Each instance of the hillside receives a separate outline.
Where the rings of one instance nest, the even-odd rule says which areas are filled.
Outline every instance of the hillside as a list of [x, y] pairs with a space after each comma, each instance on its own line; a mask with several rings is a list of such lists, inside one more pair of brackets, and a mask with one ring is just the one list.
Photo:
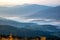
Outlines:
[[43, 18], [54, 19], [60, 20], [59, 16], [60, 18], [60, 6], [56, 6], [58, 7], [51, 8], [43, 11], [40, 11], [32, 15], [30, 15], [30, 18]]
[[[60, 31], [57, 32], [55, 32], [57, 30], [53, 28], [50, 28], [49, 29], [47, 28], [46, 28], [48, 25], [43, 26], [43, 28], [42, 25], [40, 28], [39, 26], [40, 30], [35, 30], [27, 28], [17, 28], [12, 26], [6, 25], [0, 25], [0, 36], [1, 34], [8, 35], [11, 33], [15, 36], [15, 35], [23, 37], [28, 36], [26, 37], [30, 37], [43, 36], [49, 37], [52, 36], [56, 36], [60, 37], [60, 34], [59, 33]], [[49, 31], [45, 31], [41, 30], [41, 28], [41, 27], [42, 27], [42, 28], [43, 30], [44, 28], [49, 30], [50, 29], [52, 29], [54, 30]], [[54, 32], [53, 32], [51, 31], [55, 30]], [[50, 27], [51, 27], [51, 26], [50, 25]], [[48, 36], [49, 35], [51, 36]]]
[[[0, 16], [2, 15], [5, 16], [6, 13], [6, 16], [16, 16], [14, 15], [19, 16], [28, 16], [35, 13], [39, 11], [45, 10], [49, 8], [53, 8], [51, 7], [42, 5], [34, 4], [26, 4], [22, 5], [18, 5], [11, 7], [0, 7], [0, 11], [1, 15]], [[5, 15], [3, 15], [3, 14], [4, 14]]]

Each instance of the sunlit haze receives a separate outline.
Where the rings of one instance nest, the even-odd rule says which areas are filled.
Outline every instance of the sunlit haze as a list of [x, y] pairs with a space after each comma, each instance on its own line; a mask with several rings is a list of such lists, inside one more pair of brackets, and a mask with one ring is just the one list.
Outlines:
[[[31, 24], [33, 20], [33, 24], [34, 23], [36, 23], [40, 25], [50, 24], [53, 25], [60, 25], [60, 21], [58, 21], [54, 19], [45, 19], [39, 18], [41, 19], [27, 19], [20, 17], [2, 17], [10, 20], [13, 20], [19, 22], [26, 23], [30, 23], [31, 21]], [[35, 22], [34, 21], [34, 20], [37, 21]], [[38, 21], [39, 20], [41, 21]]]
[[5, 6], [12, 5], [10, 6], [17, 5], [21, 5], [25, 3], [28, 4], [37, 4], [44, 5], [53, 6], [60, 5], [60, 0], [0, 0], [0, 4], [1, 6]]

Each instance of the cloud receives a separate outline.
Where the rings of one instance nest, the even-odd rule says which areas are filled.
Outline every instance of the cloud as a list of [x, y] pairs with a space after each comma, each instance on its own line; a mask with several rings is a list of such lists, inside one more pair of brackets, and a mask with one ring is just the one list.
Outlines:
[[0, 0], [0, 5], [20, 5], [25, 3], [34, 4], [46, 5], [51, 6], [49, 5], [55, 6], [56, 5], [60, 5], [60, 0]]
[[4, 18], [16, 21], [21, 22], [29, 22], [35, 19], [26, 19], [22, 17], [2, 17]]
[[46, 5], [52, 5], [52, 6], [56, 5], [60, 5], [60, 0], [42, 0], [36, 3]]
[[52, 19], [40, 18], [39, 19], [35, 19], [31, 20], [31, 22], [36, 23], [40, 25], [53, 25], [60, 26], [60, 20]]
[[44, 18], [40, 19], [28, 19], [21, 17], [2, 17], [4, 18], [16, 21], [20, 22], [31, 23], [36, 23], [40, 25], [53, 25], [60, 26], [60, 21], [59, 20], [51, 19], [42, 19]]

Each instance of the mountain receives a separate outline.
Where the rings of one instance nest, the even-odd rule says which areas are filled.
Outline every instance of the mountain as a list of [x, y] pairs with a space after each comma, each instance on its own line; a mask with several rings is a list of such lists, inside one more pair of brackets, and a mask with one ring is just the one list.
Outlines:
[[[50, 37], [55, 36], [60, 37], [60, 33], [59, 35], [60, 31], [59, 32], [55, 31], [57, 32], [44, 31], [40, 30], [35, 30], [27, 28], [17, 28], [12, 26], [6, 25], [0, 25], [0, 36], [1, 34], [8, 35], [11, 33], [15, 36], [26, 37], [34, 37], [39, 36], [37, 37], [43, 36]], [[40, 25], [42, 26], [38, 28], [42, 29], [40, 28], [44, 29], [44, 28], [49, 30], [50, 28], [47, 26], [53, 27], [50, 29], [57, 30], [54, 28], [52, 28], [56, 26], [48, 25]], [[47, 29], [47, 27], [48, 27], [48, 28]]]
[[45, 31], [56, 32], [60, 31], [60, 30], [57, 29], [58, 26], [48, 25], [39, 25], [35, 24], [37, 25], [31, 25], [24, 27], [24, 28], [36, 30]]
[[21, 27], [23, 27], [27, 25], [36, 25], [36, 23], [24, 23], [11, 20], [0, 17], [0, 25], [8, 25], [20, 28]]
[[59, 16], [60, 18], [60, 6], [56, 6], [58, 7], [51, 8], [43, 11], [40, 11], [32, 15], [30, 15], [30, 18], [43, 18], [54, 19], [60, 20]]
[[19, 36], [24, 37], [27, 31], [27, 29], [17, 28], [12, 26], [6, 25], [0, 25], [0, 35], [10, 35], [10, 33], [14, 36]]
[[2, 34], [2, 33], [6, 35], [9, 35], [11, 32], [14, 36], [15, 35], [23, 37], [26, 37], [24, 36], [30, 37], [43, 36], [48, 36], [49, 34], [49, 38], [51, 36], [55, 36], [60, 37], [60, 29], [56, 28], [59, 26], [49, 25], [39, 25], [35, 23], [23, 23], [10, 20], [2, 18], [0, 18], [0, 34]]
[[25, 16], [33, 14], [39, 11], [45, 10], [49, 8], [53, 8], [51, 7], [42, 5], [34, 4], [26, 4], [22, 5], [18, 5], [11, 7], [0, 7], [1, 11], [0, 9], [0, 13], [3, 13], [0, 15], [5, 14], [8, 16], [8, 15], [12, 16], [16, 15], [14, 16]]

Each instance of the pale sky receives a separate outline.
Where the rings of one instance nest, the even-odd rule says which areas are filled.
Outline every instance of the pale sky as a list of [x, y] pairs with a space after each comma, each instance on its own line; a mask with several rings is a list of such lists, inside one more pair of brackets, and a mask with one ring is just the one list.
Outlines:
[[0, 6], [4, 6], [11, 5], [21, 5], [25, 3], [30, 4], [35, 4], [46, 5], [51, 6], [49, 5], [55, 6], [56, 5], [60, 5], [60, 0], [0, 0]]

